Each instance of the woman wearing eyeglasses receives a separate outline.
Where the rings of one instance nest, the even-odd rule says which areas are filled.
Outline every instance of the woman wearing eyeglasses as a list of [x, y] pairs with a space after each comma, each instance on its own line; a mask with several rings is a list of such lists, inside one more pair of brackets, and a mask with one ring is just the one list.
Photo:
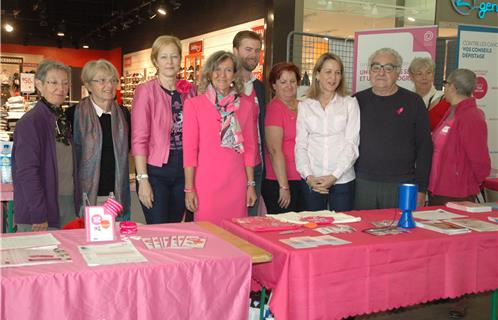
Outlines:
[[81, 80], [89, 93], [88, 97], [83, 98], [80, 103], [68, 110], [69, 118], [72, 118], [73, 130], [76, 153], [76, 168], [80, 183], [80, 192], [87, 194], [91, 205], [102, 205], [112, 191], [117, 199], [123, 206], [123, 212], [119, 219], [129, 220], [130, 212], [129, 164], [128, 160], [130, 129], [130, 113], [126, 108], [118, 105], [115, 99], [119, 76], [115, 67], [107, 60], [101, 59], [87, 62], [82, 70]]
[[196, 88], [185, 80], [177, 80], [181, 62], [181, 44], [178, 38], [165, 35], [157, 38], [152, 46], [150, 59], [157, 70], [157, 77], [139, 85], [135, 91], [132, 109], [132, 150], [135, 160], [138, 193], [147, 224], [180, 222], [185, 214], [184, 189], [185, 180], [183, 166], [183, 108], [185, 100], [196, 95]]
[[62, 63], [54, 61], [43, 61], [38, 66], [35, 77], [35, 86], [41, 98], [32, 110], [27, 113], [17, 122], [14, 134], [13, 161], [14, 208], [18, 232], [43, 231], [50, 229], [57, 229], [75, 218], [76, 211], [74, 197], [77, 186], [73, 168], [73, 148], [70, 127], [61, 106], [64, 102], [68, 93], [70, 81], [70, 68]]

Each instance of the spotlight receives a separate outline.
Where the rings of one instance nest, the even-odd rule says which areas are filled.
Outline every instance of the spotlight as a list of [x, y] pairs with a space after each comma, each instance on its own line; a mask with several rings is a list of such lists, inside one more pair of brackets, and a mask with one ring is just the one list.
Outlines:
[[14, 28], [12, 24], [6, 23], [5, 22], [4, 29], [5, 31], [10, 33], [11, 32], [15, 29]]
[[407, 16], [407, 20], [411, 21], [409, 22], [414, 22], [417, 20], [413, 17], [409, 16], [408, 18]]
[[165, 3], [164, 5], [164, 1], [161, 1], [158, 6], [156, 10], [159, 14], [164, 15], [168, 14], [167, 13], [167, 9]]
[[89, 48], [89, 45], [85, 44], [84, 45], [83, 43], [82, 48], [87, 49]]
[[57, 28], [57, 33], [56, 31], [57, 36], [62, 37], [66, 36], [65, 35], [66, 27], [65, 21], [63, 19], [59, 24]]

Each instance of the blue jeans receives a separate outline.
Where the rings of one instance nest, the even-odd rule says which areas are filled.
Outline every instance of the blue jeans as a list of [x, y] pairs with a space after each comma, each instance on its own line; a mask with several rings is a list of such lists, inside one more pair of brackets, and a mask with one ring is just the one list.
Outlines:
[[[149, 209], [141, 204], [147, 224], [173, 223], [181, 221], [185, 212], [184, 187], [185, 183], [183, 165], [183, 155], [182, 150], [170, 150], [168, 162], [161, 167], [147, 165], [147, 172], [153, 193], [153, 206]], [[139, 184], [137, 181], [137, 193]]]
[[354, 180], [348, 183], [340, 184], [336, 184], [331, 187], [328, 194], [321, 194], [314, 191], [309, 188], [306, 195], [306, 209], [309, 211], [329, 210], [339, 212], [349, 211], [353, 209], [354, 189]]

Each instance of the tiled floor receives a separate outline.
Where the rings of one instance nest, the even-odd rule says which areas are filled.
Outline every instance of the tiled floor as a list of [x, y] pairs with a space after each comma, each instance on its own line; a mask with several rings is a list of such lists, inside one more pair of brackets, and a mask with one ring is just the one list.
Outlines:
[[[439, 303], [429, 303], [402, 309], [396, 312], [387, 312], [354, 318], [356, 320], [440, 320], [451, 319], [448, 315], [452, 302], [441, 302]], [[472, 320], [498, 320], [496, 319], [491, 319], [491, 292], [468, 296], [467, 300], [468, 304], [466, 317], [461, 319]]]

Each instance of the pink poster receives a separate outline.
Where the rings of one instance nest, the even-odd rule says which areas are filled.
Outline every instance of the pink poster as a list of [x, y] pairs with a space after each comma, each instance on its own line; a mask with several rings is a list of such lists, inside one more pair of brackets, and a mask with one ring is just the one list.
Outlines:
[[361, 31], [355, 33], [353, 77], [353, 92], [357, 92], [365, 89], [370, 88], [368, 59], [372, 53], [379, 49], [386, 47], [391, 48], [399, 52], [403, 59], [403, 63], [398, 81], [398, 85], [406, 88], [412, 90], [413, 86], [408, 74], [408, 68], [413, 58], [418, 57], [430, 57], [435, 61], [437, 33], [438, 33], [437, 26], [384, 29]]

